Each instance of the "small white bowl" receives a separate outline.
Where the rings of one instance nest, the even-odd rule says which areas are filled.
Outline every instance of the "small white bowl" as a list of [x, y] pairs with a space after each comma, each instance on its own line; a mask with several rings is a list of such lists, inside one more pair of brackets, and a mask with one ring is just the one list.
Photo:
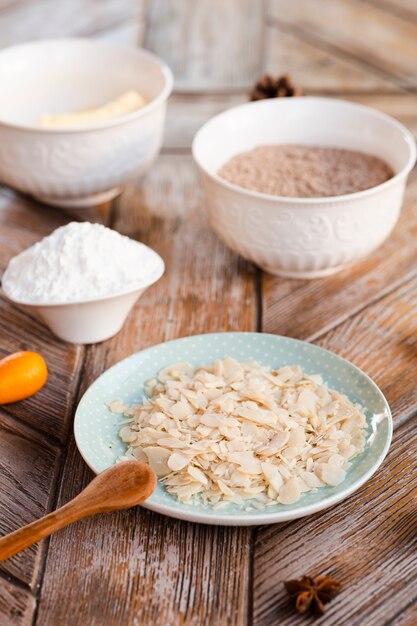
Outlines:
[[[397, 221], [402, 203], [407, 177], [416, 160], [416, 145], [411, 133], [396, 120], [371, 108], [342, 100], [311, 97], [262, 100], [235, 107], [209, 120], [197, 133], [193, 142], [193, 157], [202, 171], [206, 197], [206, 206], [212, 227], [223, 241], [232, 249], [270, 273], [293, 278], [314, 278], [331, 274], [364, 257], [379, 246], [389, 235]], [[264, 194], [237, 186], [221, 178], [217, 173], [221, 166], [233, 156], [259, 145], [285, 143], [338, 147], [370, 153], [386, 161], [396, 174], [385, 183], [367, 190], [346, 195], [323, 198], [294, 198]]]
[[3, 287], [2, 292], [10, 301], [24, 309], [39, 319], [59, 338], [66, 342], [78, 344], [91, 344], [103, 341], [117, 334], [121, 329], [130, 311], [136, 302], [149, 286], [155, 283], [163, 275], [165, 267], [162, 258], [154, 252], [155, 256], [159, 260], [152, 274], [144, 281], [134, 289], [104, 297], [75, 302], [67, 302], [48, 304], [32, 304], [11, 298]]
[[[85, 39], [58, 39], [38, 41], [15, 46], [0, 52], [0, 82], [1, 86], [0, 113], [0, 178], [2, 182], [52, 205], [77, 208], [97, 204], [115, 197], [120, 191], [120, 186], [133, 176], [139, 176], [147, 171], [158, 154], [162, 142], [166, 103], [173, 87], [173, 78], [170, 70], [158, 57], [141, 49]], [[129, 90], [135, 90], [142, 94], [148, 103], [145, 107], [125, 115], [95, 124], [63, 129], [38, 127], [36, 121], [44, 114], [69, 113], [101, 105], [113, 100]]]

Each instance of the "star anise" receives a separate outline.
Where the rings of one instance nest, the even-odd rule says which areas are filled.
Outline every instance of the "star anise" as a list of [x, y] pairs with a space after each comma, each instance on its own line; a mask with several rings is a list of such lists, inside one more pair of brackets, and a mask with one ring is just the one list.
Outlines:
[[291, 77], [288, 75], [284, 75], [280, 77], [275, 77], [268, 75], [263, 75], [257, 82], [249, 95], [251, 101], [259, 100], [263, 99], [281, 97], [289, 97], [302, 95], [301, 90], [293, 84]]
[[291, 580], [284, 582], [285, 587], [289, 595], [295, 599], [295, 608], [301, 614], [305, 613], [309, 610], [317, 617], [323, 615], [325, 611], [324, 605], [337, 595], [342, 590], [342, 585], [329, 577], [329, 576], [324, 575], [314, 578], [308, 576], [304, 576], [297, 580]]

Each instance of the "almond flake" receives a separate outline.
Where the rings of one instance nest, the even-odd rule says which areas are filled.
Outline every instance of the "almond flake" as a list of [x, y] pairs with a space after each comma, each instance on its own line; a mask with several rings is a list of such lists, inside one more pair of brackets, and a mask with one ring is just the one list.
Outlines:
[[167, 463], [168, 467], [173, 471], [179, 471], [188, 465], [189, 459], [184, 455], [178, 452], [174, 452], [169, 456]]
[[314, 491], [326, 485], [336, 486], [345, 479], [350, 459], [364, 450], [366, 420], [360, 408], [349, 401], [345, 396], [327, 388], [319, 376], [304, 374], [300, 366], [288, 366], [272, 371], [253, 361], [238, 363], [235, 359], [227, 358], [196, 369], [188, 363], [179, 363], [166, 367], [144, 387], [146, 395], [141, 405], [125, 406], [120, 399], [108, 404], [110, 411], [129, 417], [121, 423], [119, 435], [128, 448], [120, 460], [137, 459], [148, 462], [160, 478], [168, 492], [184, 503], [203, 502], [219, 508], [230, 503], [252, 510], [274, 505], [278, 502], [284, 505], [293, 505], [305, 492]]

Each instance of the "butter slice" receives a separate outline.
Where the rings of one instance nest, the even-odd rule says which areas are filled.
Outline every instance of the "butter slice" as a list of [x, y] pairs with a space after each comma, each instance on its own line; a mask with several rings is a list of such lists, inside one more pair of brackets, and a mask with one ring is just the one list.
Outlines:
[[100, 107], [90, 109], [78, 112], [65, 114], [51, 115], [47, 114], [42, 116], [38, 121], [38, 125], [44, 127], [67, 127], [94, 124], [125, 115], [146, 106], [146, 102], [142, 95], [132, 90], [125, 93], [118, 98]]

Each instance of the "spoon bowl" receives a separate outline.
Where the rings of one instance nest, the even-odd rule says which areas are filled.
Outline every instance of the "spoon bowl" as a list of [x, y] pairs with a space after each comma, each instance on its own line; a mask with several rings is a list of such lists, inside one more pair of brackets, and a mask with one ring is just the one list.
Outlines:
[[150, 496], [156, 485], [156, 476], [148, 464], [132, 460], [117, 464], [98, 474], [78, 496], [65, 506], [76, 504], [84, 512], [91, 511], [89, 515], [121, 509], [129, 508], [139, 504]]
[[61, 508], [22, 528], [11, 533], [0, 539], [0, 561], [7, 559], [36, 542], [52, 534], [58, 530], [80, 519], [100, 513], [129, 508], [141, 503], [149, 497], [155, 488], [156, 484], [156, 477], [149, 465], [133, 460], [114, 465], [97, 475], [81, 493]]

